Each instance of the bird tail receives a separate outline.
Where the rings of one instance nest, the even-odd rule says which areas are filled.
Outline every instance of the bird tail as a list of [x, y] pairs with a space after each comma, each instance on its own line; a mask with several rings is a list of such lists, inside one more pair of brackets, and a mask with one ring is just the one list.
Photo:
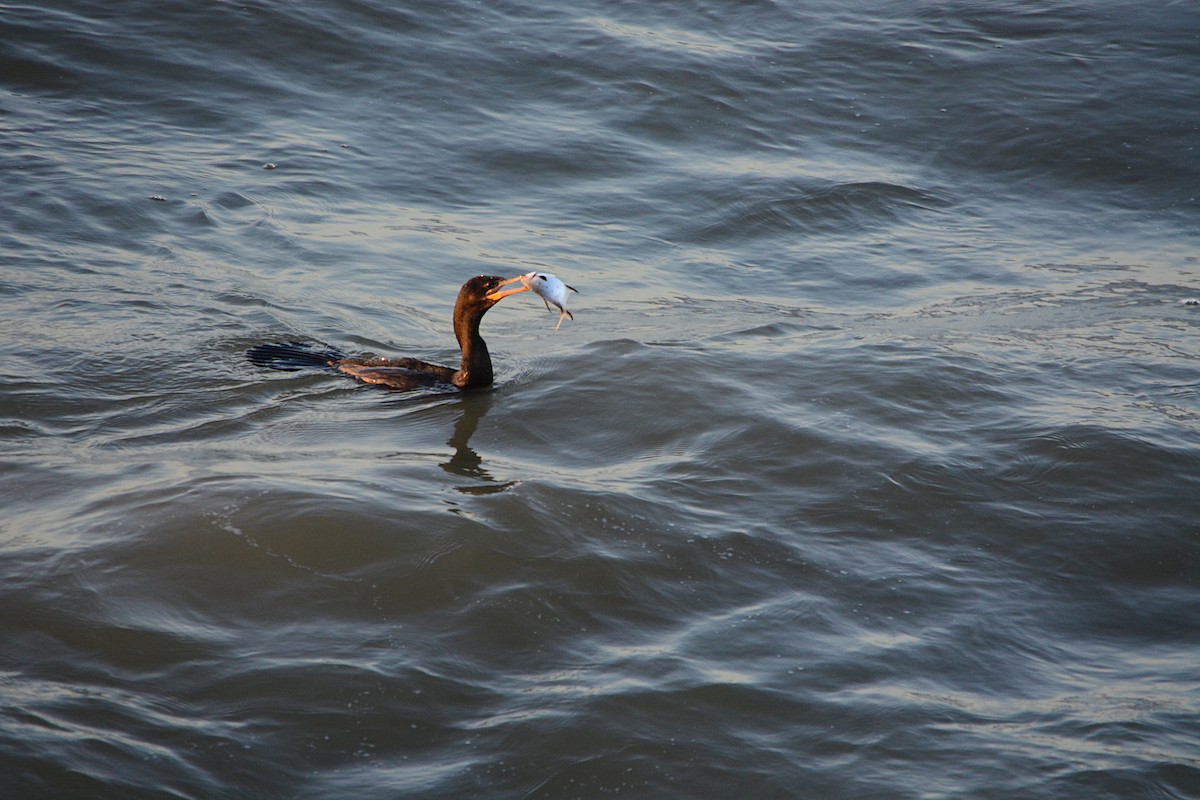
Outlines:
[[261, 344], [253, 347], [247, 351], [246, 356], [249, 361], [257, 366], [287, 371], [294, 371], [307, 368], [322, 367], [329, 367], [331, 362], [344, 358], [345, 354], [332, 347], [311, 343], [292, 342]]

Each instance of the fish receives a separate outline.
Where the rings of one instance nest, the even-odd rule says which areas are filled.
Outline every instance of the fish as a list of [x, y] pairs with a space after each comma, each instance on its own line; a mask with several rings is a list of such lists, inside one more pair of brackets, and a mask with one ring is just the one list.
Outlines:
[[576, 289], [564, 283], [553, 274], [533, 271], [522, 275], [519, 279], [522, 285], [539, 295], [543, 300], [548, 310], [552, 310], [552, 305], [558, 308], [561, 313], [554, 330], [558, 330], [564, 317], [574, 319], [573, 314], [565, 307], [569, 296], [568, 292], [579, 293]]

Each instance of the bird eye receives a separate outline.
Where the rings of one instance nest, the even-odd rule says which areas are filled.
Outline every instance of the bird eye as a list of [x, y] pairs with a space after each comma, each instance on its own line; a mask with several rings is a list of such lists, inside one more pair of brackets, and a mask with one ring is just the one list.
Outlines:
[[547, 276], [544, 274], [540, 274], [536, 277], [540, 280], [544, 280], [543, 281], [547, 280]]

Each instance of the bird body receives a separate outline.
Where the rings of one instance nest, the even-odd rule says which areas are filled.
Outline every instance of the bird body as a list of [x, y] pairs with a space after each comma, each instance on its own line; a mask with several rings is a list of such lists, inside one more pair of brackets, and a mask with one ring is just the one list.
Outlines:
[[262, 344], [248, 350], [247, 358], [256, 365], [285, 370], [318, 367], [330, 368], [369, 384], [404, 390], [429, 386], [446, 385], [462, 390], [489, 386], [493, 380], [493, 369], [487, 346], [479, 332], [479, 325], [485, 313], [501, 299], [510, 295], [531, 290], [523, 282], [518, 288], [500, 289], [521, 279], [505, 279], [499, 276], [481, 275], [470, 279], [461, 287], [455, 304], [453, 322], [456, 338], [462, 351], [462, 361], [457, 369], [407, 357], [391, 358], [371, 358], [349, 357], [332, 348], [319, 349], [299, 344]]

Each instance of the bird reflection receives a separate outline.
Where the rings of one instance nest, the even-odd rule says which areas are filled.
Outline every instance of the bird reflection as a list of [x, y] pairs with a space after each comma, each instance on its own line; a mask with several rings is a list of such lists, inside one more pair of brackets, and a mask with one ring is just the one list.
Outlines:
[[498, 482], [483, 465], [483, 459], [470, 445], [470, 440], [477, 428], [480, 421], [486, 414], [490, 405], [489, 395], [480, 394], [464, 398], [460, 404], [461, 414], [447, 443], [453, 450], [451, 457], [439, 465], [449, 474], [483, 482], [482, 484], [454, 487], [461, 493], [475, 495], [488, 494], [502, 492], [512, 486], [515, 482]]

